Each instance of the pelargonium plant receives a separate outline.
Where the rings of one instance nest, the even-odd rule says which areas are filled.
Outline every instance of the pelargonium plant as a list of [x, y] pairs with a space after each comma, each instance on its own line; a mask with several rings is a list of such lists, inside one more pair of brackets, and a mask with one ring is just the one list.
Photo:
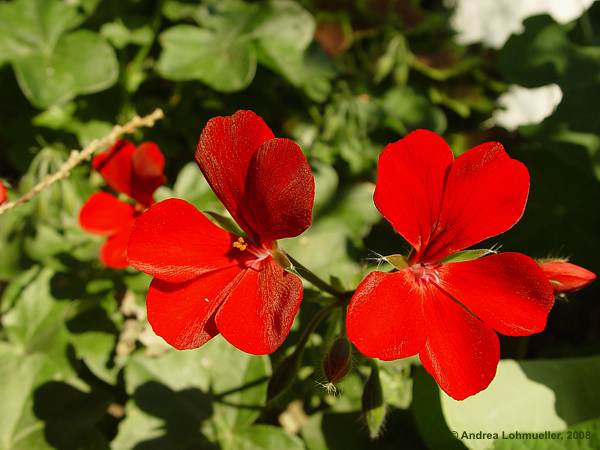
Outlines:
[[[556, 296], [579, 289], [595, 280], [595, 274], [564, 260], [535, 260], [521, 253], [469, 248], [508, 230], [522, 218], [530, 189], [529, 173], [524, 164], [510, 157], [500, 143], [487, 141], [456, 158], [444, 140], [432, 131], [418, 130], [387, 146], [379, 157], [374, 203], [382, 215], [413, 249], [408, 253], [383, 256], [390, 269], [371, 271], [353, 292], [345, 292], [321, 279], [281, 249], [276, 241], [301, 235], [311, 225], [315, 186], [311, 169], [300, 147], [290, 139], [276, 138], [264, 121], [252, 111], [239, 111], [232, 116], [211, 118], [201, 133], [195, 155], [199, 170], [238, 226], [222, 228], [187, 201], [173, 198], [154, 204], [153, 192], [164, 182], [164, 159], [158, 148], [149, 142], [137, 148], [124, 140], [94, 159], [94, 168], [101, 173], [110, 187], [133, 200], [133, 205], [104, 192], [95, 193], [81, 210], [80, 221], [85, 230], [109, 236], [100, 253], [105, 265], [119, 269], [128, 265], [153, 277], [146, 297], [147, 317], [154, 331], [173, 347], [182, 350], [200, 347], [219, 333], [239, 350], [252, 354], [270, 354], [277, 350], [288, 336], [304, 295], [302, 278], [333, 299], [308, 324], [294, 352], [282, 361], [272, 376], [268, 396], [276, 397], [292, 383], [306, 339], [324, 317], [339, 307], [346, 323], [324, 353], [323, 372], [330, 382], [337, 383], [352, 369], [352, 345], [369, 360], [393, 360], [417, 355], [424, 367], [448, 395], [460, 401], [485, 389], [494, 378], [500, 355], [498, 333], [509, 336], [526, 336], [543, 331]], [[371, 396], [363, 396], [363, 404], [370, 404], [382, 387], [372, 380], [378, 366], [372, 362]]]

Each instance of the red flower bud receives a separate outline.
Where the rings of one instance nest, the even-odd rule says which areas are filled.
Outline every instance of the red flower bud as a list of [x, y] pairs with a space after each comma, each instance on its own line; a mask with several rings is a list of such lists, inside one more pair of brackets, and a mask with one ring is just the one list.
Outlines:
[[340, 336], [335, 339], [327, 352], [323, 361], [323, 369], [326, 377], [329, 382], [335, 384], [342, 380], [350, 370], [352, 362], [352, 348], [350, 343], [346, 337], [342, 337]]
[[596, 274], [581, 267], [560, 259], [549, 259], [540, 263], [540, 266], [553, 287], [555, 294], [572, 292], [580, 289], [586, 286], [596, 279]]

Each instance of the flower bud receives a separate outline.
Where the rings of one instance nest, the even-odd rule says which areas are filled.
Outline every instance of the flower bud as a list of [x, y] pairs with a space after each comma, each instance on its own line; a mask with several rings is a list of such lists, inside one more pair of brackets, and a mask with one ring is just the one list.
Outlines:
[[370, 375], [364, 387], [362, 398], [362, 410], [363, 416], [369, 431], [370, 438], [375, 439], [379, 436], [382, 430], [386, 413], [386, 408], [383, 396], [383, 391], [381, 383], [377, 364], [373, 361]]
[[344, 336], [339, 336], [334, 340], [326, 354], [323, 363], [323, 368], [326, 378], [330, 383], [335, 384], [342, 380], [350, 370], [352, 362], [352, 348], [348, 339]]
[[573, 292], [586, 286], [596, 279], [596, 274], [581, 267], [561, 259], [549, 259], [540, 262], [540, 266], [546, 276], [552, 285], [554, 290], [555, 294]]

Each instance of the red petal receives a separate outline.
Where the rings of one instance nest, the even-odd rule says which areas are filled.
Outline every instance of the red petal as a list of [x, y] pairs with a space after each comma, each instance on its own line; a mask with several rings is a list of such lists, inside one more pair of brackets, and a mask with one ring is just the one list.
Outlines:
[[435, 233], [426, 249], [416, 256], [417, 261], [434, 262], [450, 254], [508, 230], [520, 219], [524, 211], [529, 191], [529, 176], [527, 168], [520, 162], [510, 158], [500, 143], [490, 142], [478, 146], [461, 155], [452, 165], [447, 176], [442, 208]]
[[533, 259], [518, 253], [503, 253], [470, 261], [444, 264], [440, 270], [441, 287], [481, 319], [502, 334], [514, 336], [528, 335], [542, 331], [545, 327], [548, 314], [554, 303], [552, 288], [541, 270]]
[[6, 188], [0, 180], [0, 204], [1, 204], [6, 201], [7, 195], [7, 190]]
[[[239, 264], [233, 257], [232, 244], [234, 237], [211, 222], [190, 203], [177, 199], [169, 199], [152, 206], [137, 219], [129, 242], [128, 257], [131, 265], [141, 271], [170, 282], [180, 282], [189, 280], [204, 273]], [[242, 251], [235, 254], [242, 255]]]
[[125, 140], [119, 140], [110, 148], [94, 157], [92, 162], [93, 168], [99, 172], [109, 186], [118, 192], [131, 195], [132, 173], [132, 159], [136, 149], [134, 144]]
[[424, 311], [427, 337], [424, 348], [419, 355], [424, 366], [446, 393], [458, 401], [477, 393], [486, 388], [494, 378], [499, 360], [499, 342], [496, 333], [487, 325], [468, 312], [457, 303], [439, 291], [436, 297], [425, 303]]
[[248, 234], [254, 236], [253, 223], [249, 223], [243, 212], [249, 207], [245, 203], [245, 192], [248, 169], [252, 157], [264, 142], [274, 137], [272, 132], [261, 118], [251, 111], [241, 110], [231, 116], [221, 117], [216, 117], [208, 121], [200, 137], [195, 156], [196, 161], [213, 190], [236, 221]]
[[129, 226], [134, 220], [134, 208], [130, 204], [121, 201], [112, 195], [104, 192], [96, 192], [86, 202], [81, 209], [79, 215], [79, 222], [81, 227], [89, 233], [104, 235], [111, 235], [116, 233], [124, 228]]
[[154, 202], [153, 195], [157, 188], [165, 183], [166, 179], [163, 173], [165, 164], [164, 156], [158, 146], [152, 142], [145, 142], [140, 145], [134, 153], [132, 158], [133, 174], [133, 182], [131, 188], [131, 196], [137, 201], [144, 205], [150, 205]]
[[201, 275], [195, 279], [182, 283], [171, 283], [155, 278], [150, 285], [146, 300], [148, 319], [155, 333], [175, 348], [180, 349], [196, 348], [204, 344], [218, 333], [214, 321], [214, 313], [228, 291], [227, 287], [241, 271], [237, 266]]
[[423, 302], [425, 297], [429, 296], [429, 289], [423, 290], [415, 284], [414, 277], [407, 270], [393, 273], [374, 272], [369, 274], [361, 283], [356, 290], [348, 307], [346, 324], [349, 339], [357, 348], [364, 355], [385, 360], [392, 360], [406, 357], [417, 354], [423, 347], [424, 341]]
[[268, 242], [283, 238], [298, 236], [309, 227], [312, 220], [312, 208], [314, 200], [314, 179], [310, 168], [299, 146], [291, 140], [274, 138], [262, 144], [252, 159], [250, 164], [245, 195], [248, 214], [252, 216], [248, 221], [252, 223], [253, 229], [260, 237], [263, 242]]
[[129, 264], [127, 260], [127, 245], [131, 231], [131, 226], [128, 226], [119, 232], [109, 237], [102, 246], [100, 252], [100, 259], [105, 266], [116, 269], [122, 269], [128, 267]]
[[549, 281], [550, 281], [555, 293], [566, 293], [578, 290], [588, 285], [596, 279], [596, 275], [592, 272], [584, 268], [562, 260], [550, 260], [540, 264], [540, 267]]
[[273, 352], [283, 343], [289, 332], [303, 296], [303, 289], [301, 280], [296, 276], [285, 271], [270, 258], [262, 264], [260, 271], [247, 269], [239, 282], [226, 299], [216, 315], [217, 328], [230, 343], [242, 351], [253, 354], [269, 354]]
[[147, 206], [152, 205], [154, 191], [166, 181], [163, 174], [164, 166], [164, 157], [156, 144], [150, 142], [142, 144], [137, 148], [129, 141], [121, 140], [106, 151], [96, 156], [93, 160], [93, 167], [102, 174], [108, 185], [117, 191], [126, 194], [140, 203]]
[[407, 241], [418, 251], [424, 249], [434, 231], [440, 212], [442, 201], [445, 175], [453, 159], [452, 152], [444, 140], [437, 134], [426, 130], [418, 130], [409, 134], [404, 138], [387, 146], [379, 157], [377, 183], [374, 196], [375, 203], [380, 212]]

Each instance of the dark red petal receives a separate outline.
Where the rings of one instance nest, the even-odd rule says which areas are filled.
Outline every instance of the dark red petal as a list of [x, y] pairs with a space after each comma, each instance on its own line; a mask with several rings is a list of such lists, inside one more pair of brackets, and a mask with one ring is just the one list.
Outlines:
[[245, 194], [246, 218], [263, 242], [268, 242], [283, 238], [298, 236], [310, 226], [312, 219], [312, 210], [314, 199], [314, 179], [310, 168], [303, 153], [298, 145], [289, 139], [274, 138], [263, 143], [253, 157], [250, 164]]
[[440, 270], [441, 285], [443, 289], [465, 306], [482, 320], [502, 334], [514, 336], [522, 336], [540, 332], [545, 328], [548, 314], [554, 304], [554, 296], [551, 287], [542, 271], [534, 260], [520, 253], [503, 253], [470, 261], [444, 264]]
[[205, 177], [215, 193], [229, 211], [238, 224], [251, 236], [256, 237], [253, 228], [254, 223], [249, 223], [244, 216], [244, 211], [249, 207], [245, 203], [244, 195], [248, 170], [252, 156], [264, 142], [274, 137], [273, 133], [261, 118], [253, 112], [241, 110], [231, 116], [221, 117], [216, 117], [208, 121], [200, 137], [195, 155], [196, 160]]
[[228, 287], [240, 272], [240, 268], [233, 267], [208, 273], [189, 281], [182, 283], [171, 283], [155, 278], [150, 285], [146, 300], [148, 319], [155, 333], [177, 349], [189, 349], [199, 347], [218, 334], [214, 321], [214, 314], [228, 291]]
[[462, 400], [481, 391], [487, 387], [494, 378], [499, 360], [499, 340], [492, 328], [468, 312], [440, 290], [436, 297], [425, 303], [424, 312], [427, 337], [424, 348], [419, 355], [424, 366], [446, 393], [456, 400]]
[[[170, 282], [180, 282], [189, 280], [204, 273], [239, 264], [232, 254], [234, 237], [208, 220], [204, 215], [188, 202], [177, 199], [169, 199], [152, 206], [136, 220], [131, 236], [128, 248], [128, 257], [131, 265], [141, 271]], [[238, 251], [236, 255], [243, 254]]]
[[128, 267], [129, 264], [127, 258], [127, 245], [131, 231], [131, 226], [127, 226], [116, 234], [109, 237], [102, 246], [100, 250], [100, 259], [105, 266], [116, 269], [122, 269]]
[[562, 260], [549, 260], [540, 264], [540, 267], [551, 284], [555, 293], [566, 293], [578, 290], [588, 285], [596, 279], [596, 275], [592, 272], [584, 268]]
[[136, 150], [135, 144], [125, 140], [119, 140], [112, 147], [94, 157], [92, 162], [93, 168], [99, 172], [109, 186], [118, 192], [131, 196], [131, 189], [133, 174], [132, 158]]
[[79, 215], [79, 224], [86, 232], [103, 235], [111, 235], [116, 233], [131, 224], [134, 219], [134, 209], [132, 205], [121, 201], [112, 195], [104, 192], [97, 192], [92, 195], [81, 208]]
[[450, 254], [508, 230], [520, 219], [524, 211], [529, 191], [529, 173], [524, 164], [509, 157], [500, 143], [490, 142], [473, 148], [456, 159], [448, 172], [441, 213], [434, 237], [421, 255], [417, 255], [417, 261], [434, 262]]
[[425, 248], [435, 228], [440, 212], [443, 194], [445, 174], [453, 159], [452, 152], [444, 140], [437, 134], [426, 130], [418, 130], [409, 134], [404, 138], [385, 147], [379, 158], [377, 183], [374, 196], [375, 203], [380, 212], [407, 241], [418, 251]]
[[253, 354], [269, 354], [273, 352], [283, 343], [289, 332], [303, 296], [302, 282], [297, 276], [285, 271], [269, 257], [261, 266], [261, 270], [247, 269], [238, 283], [226, 299], [216, 315], [217, 328], [230, 343], [242, 351]]
[[423, 349], [424, 342], [423, 303], [430, 294], [430, 288], [423, 289], [414, 283], [414, 277], [407, 270], [393, 273], [374, 272], [369, 274], [361, 283], [356, 290], [348, 307], [346, 322], [348, 337], [360, 352], [367, 356], [387, 360], [393, 360], [414, 355]]
[[152, 142], [145, 142], [140, 145], [133, 154], [132, 159], [132, 166], [133, 174], [131, 190], [131, 195], [135, 200], [144, 205], [151, 205], [154, 201], [153, 197], [154, 193], [159, 186], [163, 185], [166, 179], [163, 173], [165, 164], [164, 156], [158, 146]]

